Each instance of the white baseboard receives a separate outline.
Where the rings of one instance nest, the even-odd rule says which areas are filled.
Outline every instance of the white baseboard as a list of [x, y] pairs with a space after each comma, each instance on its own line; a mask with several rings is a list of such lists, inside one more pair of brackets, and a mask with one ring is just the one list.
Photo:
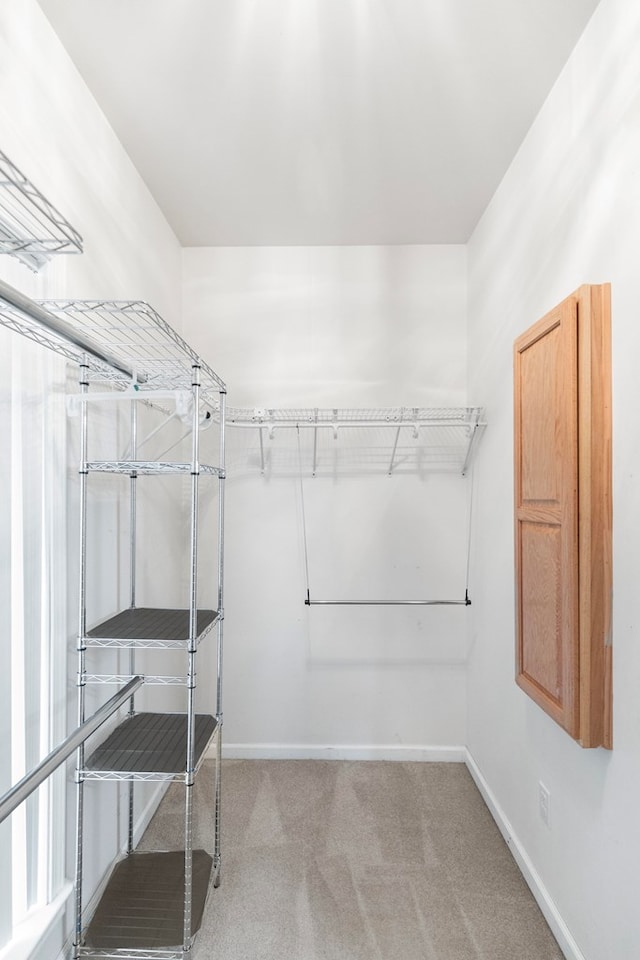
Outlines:
[[515, 834], [509, 821], [473, 758], [467, 749], [466, 754], [466, 765], [514, 858], [521, 872], [567, 960], [587, 960], [576, 943], [521, 842]]
[[[222, 754], [224, 759], [268, 759], [289, 760], [304, 759], [370, 761], [376, 760], [465, 763], [466, 759], [466, 749], [461, 746], [393, 745], [324, 745], [268, 743], [262, 744], [246, 744], [223, 743]], [[209, 756], [213, 757], [215, 753], [211, 752]]]

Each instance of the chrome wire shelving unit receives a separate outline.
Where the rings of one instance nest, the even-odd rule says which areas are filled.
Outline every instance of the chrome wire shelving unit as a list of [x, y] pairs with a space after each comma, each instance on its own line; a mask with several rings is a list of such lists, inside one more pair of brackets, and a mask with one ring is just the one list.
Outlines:
[[[79, 366], [79, 393], [69, 398], [79, 417], [80, 453], [79, 475], [80, 537], [77, 661], [77, 729], [85, 728], [87, 685], [129, 685], [136, 676], [146, 685], [174, 685], [185, 689], [186, 709], [179, 713], [138, 712], [133, 694], [127, 699], [128, 712], [97, 747], [78, 746], [76, 761], [76, 853], [73, 957], [154, 958], [164, 960], [187, 960], [199, 927], [209, 888], [220, 884], [220, 834], [224, 553], [225, 409], [225, 384], [147, 303], [58, 301], [35, 303], [4, 283], [0, 283], [0, 323], [58, 352]], [[179, 610], [138, 606], [136, 571], [139, 550], [137, 509], [139, 476], [187, 475], [189, 479], [188, 602]], [[88, 560], [87, 543], [88, 509], [92, 475], [100, 472], [129, 476], [128, 506], [130, 529], [128, 604], [100, 623], [90, 623], [87, 598]], [[85, 835], [85, 785], [87, 781], [125, 782], [129, 784], [126, 853], [118, 858], [92, 917], [86, 914], [83, 887]], [[178, 782], [184, 786], [184, 849], [143, 853], [134, 849], [134, 794], [136, 782]], [[217, 609], [202, 609], [198, 603], [200, 478], [217, 480]], [[170, 421], [181, 422], [189, 439], [191, 456], [184, 463], [139, 456], [149, 436], [140, 440], [139, 403], [160, 408], [164, 420], [152, 433], [159, 439]], [[123, 402], [127, 408], [130, 437], [122, 460], [90, 460], [90, 434], [103, 419], [92, 415], [96, 407]], [[193, 785], [208, 750], [216, 747], [212, 852], [194, 848]], [[215, 714], [196, 714], [196, 653], [204, 639], [216, 630]], [[186, 659], [180, 677], [137, 673], [137, 650], [183, 650]], [[88, 670], [87, 649], [127, 649], [126, 671], [98, 673]], [[202, 429], [214, 421], [219, 426], [218, 463], [212, 466], [200, 464]]]
[[[254, 409], [228, 408], [227, 421], [230, 426], [249, 429], [255, 438], [256, 459], [262, 473], [297, 473], [314, 476], [341, 473], [397, 473], [436, 470], [466, 474], [470, 466], [476, 446], [486, 425], [481, 407], [328, 408]], [[276, 441], [276, 435], [285, 434], [288, 439]]]
[[82, 253], [83, 247], [82, 238], [66, 219], [44, 196], [4, 153], [0, 150], [0, 253], [13, 255], [35, 272], [46, 264], [53, 255], [61, 253]]

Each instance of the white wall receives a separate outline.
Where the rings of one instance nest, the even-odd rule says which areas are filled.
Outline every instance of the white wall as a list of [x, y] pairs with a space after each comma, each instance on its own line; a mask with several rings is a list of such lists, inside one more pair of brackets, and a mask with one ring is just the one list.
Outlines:
[[[469, 401], [487, 404], [489, 427], [480, 449], [470, 611], [308, 611], [302, 604], [304, 584], [299, 483], [292, 476], [259, 477], [246, 458], [246, 440], [230, 435], [232, 462], [228, 504], [227, 620], [225, 729], [227, 742], [305, 748], [468, 744], [471, 752], [587, 960], [636, 960], [640, 947], [637, 918], [640, 703], [636, 689], [640, 666], [635, 580], [640, 563], [633, 533], [640, 521], [635, 381], [640, 332], [635, 316], [640, 290], [637, 254], [640, 238], [640, 9], [624, 0], [604, 0], [469, 244]], [[584, 281], [613, 283], [615, 750], [582, 751], [520, 692], [513, 682], [513, 619], [511, 344], [516, 335]], [[465, 248], [188, 249], [183, 256], [185, 335], [227, 380], [234, 406], [371, 406], [466, 403]], [[0, 275], [32, 295], [147, 299], [176, 326], [180, 324], [180, 252], [174, 236], [33, 0], [0, 7], [0, 124], [3, 148], [86, 237], [83, 257], [59, 259], [36, 278], [17, 264], [0, 262]], [[389, 594], [423, 595], [428, 574], [442, 590], [456, 589], [464, 572], [466, 487], [460, 480], [415, 476], [305, 481], [311, 572], [322, 589], [388, 589]], [[537, 780], [551, 790], [551, 831], [537, 816]], [[471, 616], [469, 684], [465, 682], [466, 624]]]
[[[84, 236], [85, 254], [58, 258], [36, 275], [9, 257], [0, 259], [0, 277], [34, 297], [146, 299], [175, 326], [180, 326], [180, 247], [172, 231], [34, 0], [0, 4], [0, 147]], [[114, 612], [126, 599], [125, 537], [127, 516], [119, 509], [114, 491], [101, 486], [91, 501], [89, 524], [89, 565], [92, 571], [89, 595], [89, 619]], [[87, 787], [86, 899], [119, 846], [124, 824], [112, 815], [116, 788], [108, 784]], [[58, 736], [64, 735], [67, 692], [74, 692], [77, 577], [77, 421], [69, 421], [68, 452], [69, 499], [68, 508], [69, 589], [68, 636], [56, 637], [58, 658], [69, 652], [70, 681], [55, 704]], [[146, 565], [141, 577], [141, 600], [176, 602], [176, 577], [167, 564]], [[166, 553], [176, 552], [177, 527], [165, 522], [163, 533], [151, 546], [151, 555], [157, 557], [166, 542]], [[156, 516], [150, 525], [141, 508], [143, 533], [159, 527]], [[107, 434], [124, 443], [121, 428], [114, 423]], [[149, 798], [149, 789], [140, 793], [139, 812]], [[114, 688], [103, 688], [99, 698], [109, 697]], [[75, 726], [75, 711], [71, 709], [68, 722]], [[119, 668], [114, 663], [105, 666], [107, 673]], [[69, 861], [73, 836], [68, 836]], [[91, 693], [88, 709], [97, 701]]]
[[[623, 0], [603, 0], [469, 243], [469, 389], [476, 402], [486, 404], [489, 426], [480, 451], [473, 573], [476, 601], [471, 610], [468, 747], [586, 960], [635, 960], [640, 954], [638, 905], [640, 830], [637, 812], [640, 789], [640, 617], [637, 604], [640, 446], [637, 439], [640, 274], [638, 262], [640, 235], [640, 6]], [[581, 284], [612, 282], [613, 334], [614, 606], [614, 751], [582, 750], [517, 688], [514, 682], [514, 602], [512, 488], [512, 346], [513, 338]], [[551, 830], [537, 816], [537, 781], [542, 780], [551, 792]]]
[[[353, 746], [369, 755], [382, 748], [461, 746], [464, 742], [466, 608], [306, 608], [300, 484], [295, 436], [265, 439], [267, 455], [276, 466], [260, 477], [257, 437], [230, 426], [226, 557], [225, 738], [227, 744], [303, 753]], [[462, 404], [466, 402], [465, 249], [454, 247], [241, 248], [184, 250], [184, 335], [226, 377], [230, 405], [249, 407], [370, 407]], [[427, 474], [388, 477], [383, 467], [376, 475], [307, 477], [304, 486], [312, 598], [423, 598], [464, 597], [468, 484], [459, 477]], [[393, 432], [372, 437], [390, 461]], [[308, 457], [311, 434], [302, 437], [304, 459]]]
[[36, 2], [27, 0], [19, 5], [3, 4], [0, 13], [0, 123], [3, 151], [83, 235], [85, 253], [80, 257], [64, 257], [49, 265], [37, 281], [22, 284], [45, 296], [147, 299], [175, 326], [180, 324], [179, 245], [162, 214]]

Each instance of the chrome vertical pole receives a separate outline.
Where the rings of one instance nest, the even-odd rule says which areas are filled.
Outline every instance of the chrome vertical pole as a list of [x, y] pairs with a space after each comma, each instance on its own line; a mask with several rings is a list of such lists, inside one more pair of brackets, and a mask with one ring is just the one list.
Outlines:
[[[77, 727], [85, 722], [86, 631], [86, 563], [87, 546], [86, 529], [87, 525], [88, 429], [88, 403], [81, 403], [80, 434], [79, 501], [80, 510], [79, 529], [79, 584], [78, 607], [77, 668]], [[77, 960], [82, 940], [82, 894], [83, 872], [83, 820], [84, 784], [83, 775], [85, 751], [82, 742], [76, 752], [76, 854], [74, 883], [75, 905], [75, 916], [73, 946], [73, 958]], [[89, 385], [89, 367], [85, 355], [79, 369], [79, 385], [81, 394], [87, 394]]]
[[195, 701], [196, 671], [195, 656], [198, 632], [197, 625], [198, 507], [199, 453], [199, 429], [200, 367], [195, 364], [192, 368], [192, 431], [190, 575], [189, 626], [187, 690], [188, 695], [185, 788], [185, 875], [184, 898], [183, 953], [185, 960], [190, 954], [192, 939], [192, 874], [193, 858], [192, 854], [193, 832], [192, 814], [193, 800], [195, 740]]
[[[265, 470], [264, 446], [263, 437], [263, 429], [261, 426], [259, 429], [260, 450], [261, 460], [261, 473], [264, 474]], [[221, 428], [222, 426], [222, 420], [221, 422]], [[222, 411], [221, 416], [222, 418]]]
[[[137, 471], [132, 470], [130, 477], [130, 608], [136, 608], [136, 558], [137, 536]], [[128, 854], [132, 854], [134, 847], [134, 781], [130, 780], [128, 784], [128, 829], [127, 850]], [[138, 434], [137, 402], [132, 399], [130, 417], [130, 460], [136, 460], [138, 451]], [[132, 644], [129, 648], [129, 666], [128, 673], [132, 678], [136, 673], [136, 665], [135, 648]], [[133, 716], [135, 712], [135, 699], [133, 695], [129, 702], [129, 716]]]
[[[137, 471], [132, 470], [130, 477], [130, 607], [135, 609], [136, 603], [136, 506], [136, 489]], [[131, 400], [130, 425], [131, 437], [130, 446], [130, 460], [136, 461], [138, 453], [138, 443], [137, 436], [138, 430], [137, 401]]]
[[217, 634], [216, 722], [217, 728], [215, 778], [214, 864], [214, 886], [218, 887], [220, 883], [221, 859], [221, 778], [223, 707], [223, 690], [222, 685], [223, 663], [224, 592], [224, 510], [225, 488], [225, 439], [226, 417], [226, 392], [220, 392], [219, 481], [218, 517], [218, 590], [217, 607], [218, 611]]

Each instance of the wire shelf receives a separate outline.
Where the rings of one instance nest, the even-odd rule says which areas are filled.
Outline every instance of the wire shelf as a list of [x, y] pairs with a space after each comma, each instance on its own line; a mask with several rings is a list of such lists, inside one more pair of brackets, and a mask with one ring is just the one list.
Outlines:
[[274, 409], [250, 409], [230, 408], [226, 421], [231, 427], [249, 428], [230, 433], [231, 458], [229, 468], [235, 473], [259, 468], [262, 473], [277, 476], [339, 476], [440, 472], [467, 474], [476, 444], [486, 425], [481, 407], [400, 407], [396, 408]]
[[[104, 742], [100, 744], [87, 760], [82, 774], [85, 779], [116, 780], [185, 780], [185, 752], [187, 736], [187, 714], [177, 714], [139, 713], [128, 717], [114, 729]], [[210, 741], [218, 729], [216, 719], [211, 715], [195, 715], [194, 751], [194, 770], [198, 770]]]
[[[140, 608], [126, 609], [98, 624], [87, 632], [85, 640], [87, 646], [166, 648], [187, 648], [189, 641], [189, 609]], [[197, 617], [197, 643], [201, 642], [209, 633], [218, 619], [219, 613], [213, 610], [199, 609]]]
[[155, 949], [151, 948], [143, 949], [121, 948], [96, 948], [85, 946], [77, 947], [79, 957], [88, 957], [103, 960], [183, 960], [183, 952], [182, 947], [167, 950], [162, 948]]
[[154, 403], [154, 392], [191, 393], [193, 384], [193, 366], [199, 367], [200, 395], [202, 402], [214, 409], [219, 409], [219, 395], [226, 392], [225, 384], [214, 372], [150, 305], [142, 301], [33, 301], [0, 281], [0, 324], [60, 354], [74, 363], [87, 363], [89, 379], [123, 388], [132, 388], [139, 399]]
[[[92, 461], [87, 463], [86, 467], [89, 472], [99, 472], [129, 475], [133, 473], [140, 475], [177, 475], [191, 474], [192, 467], [191, 463], [177, 462], [143, 461], [128, 460], [126, 461]], [[203, 464], [199, 464], [199, 476], [220, 477], [223, 472], [220, 468]]]
[[[131, 674], [85, 674], [83, 678], [84, 682], [88, 684], [118, 685], [129, 682], [133, 678]], [[158, 676], [144, 674], [144, 680], [145, 684], [162, 685], [177, 685], [186, 686], [189, 680], [184, 676]]]
[[[69, 340], [65, 336], [43, 326], [39, 321], [4, 297], [0, 295], [0, 323], [8, 329], [60, 354], [73, 363], [79, 363], [83, 355], [83, 351]], [[109, 365], [92, 356], [89, 361], [94, 374], [100, 373], [102, 379], [116, 381], [123, 377], [123, 373], [118, 373]]]
[[[135, 853], [120, 861], [113, 872], [94, 915], [85, 933], [85, 945], [80, 951], [80, 956], [143, 958], [167, 958], [177, 956], [171, 949], [182, 942], [184, 917], [183, 894], [185, 879], [183, 851]], [[193, 850], [192, 903], [192, 940], [201, 925], [213, 862], [211, 856], [203, 850]], [[181, 949], [177, 955], [180, 959], [183, 955]]]
[[0, 253], [13, 255], [31, 269], [37, 271], [54, 255], [60, 253], [83, 253], [82, 237], [4, 153], [0, 150]]
[[[218, 404], [220, 392], [226, 390], [225, 384], [212, 369], [173, 329], [150, 305], [142, 301], [105, 301], [50, 300], [39, 302], [46, 310], [64, 320], [103, 351], [107, 350], [122, 360], [122, 364], [136, 372], [141, 399], [147, 391], [162, 390], [191, 390], [193, 365], [200, 367], [201, 399], [215, 408]], [[106, 375], [102, 364], [95, 365], [90, 358], [91, 379], [106, 380], [128, 386], [131, 382], [122, 373], [112, 370]], [[78, 350], [74, 359], [79, 360], [83, 353]]]
[[323, 426], [328, 427], [370, 427], [402, 424], [424, 426], [435, 425], [471, 426], [481, 419], [482, 407], [435, 407], [359, 408], [255, 408], [251, 409], [227, 407], [227, 423], [238, 426], [261, 426], [274, 428], [286, 428]]

